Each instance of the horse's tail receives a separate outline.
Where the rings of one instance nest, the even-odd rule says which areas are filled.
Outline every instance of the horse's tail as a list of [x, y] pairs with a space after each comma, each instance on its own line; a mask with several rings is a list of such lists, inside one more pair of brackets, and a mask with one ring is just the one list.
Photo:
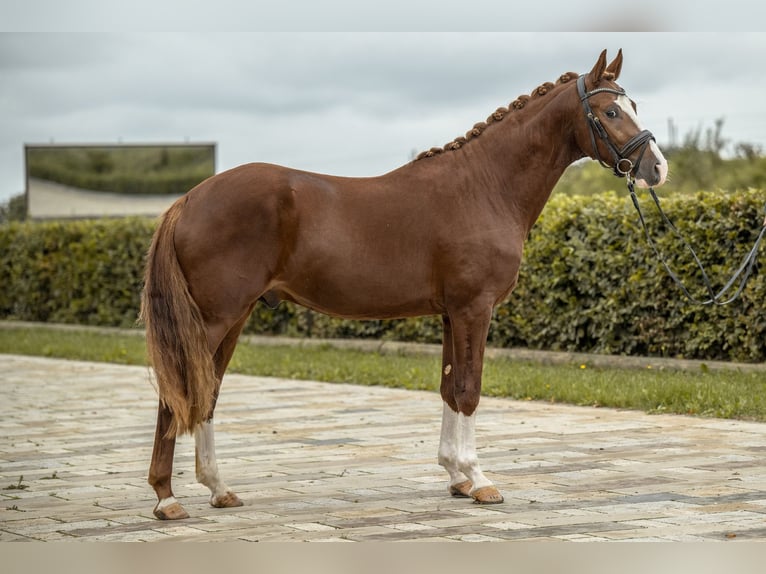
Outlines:
[[166, 436], [170, 437], [189, 432], [211, 415], [214, 404], [214, 395], [217, 383], [212, 355], [208, 345], [204, 321], [200, 310], [190, 293], [188, 284], [178, 262], [174, 241], [174, 231], [185, 201], [180, 199], [167, 210], [154, 234], [146, 262], [144, 289], [142, 295], [140, 319], [145, 325], [148, 356], [155, 372], [158, 392], [161, 401], [173, 414], [173, 422]]

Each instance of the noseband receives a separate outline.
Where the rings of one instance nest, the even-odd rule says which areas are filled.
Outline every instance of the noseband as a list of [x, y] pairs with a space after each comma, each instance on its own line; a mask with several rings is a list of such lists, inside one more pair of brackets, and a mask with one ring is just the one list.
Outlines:
[[[653, 134], [647, 130], [641, 131], [620, 148], [615, 145], [610, 138], [605, 128], [599, 119], [594, 113], [588, 101], [590, 97], [600, 93], [611, 93], [617, 95], [627, 95], [623, 89], [607, 88], [597, 88], [588, 92], [585, 86], [585, 76], [580, 76], [577, 81], [578, 94], [582, 103], [588, 122], [592, 145], [595, 157], [602, 166], [613, 169], [614, 174], [619, 177], [635, 176], [641, 160], [650, 141], [655, 141]], [[614, 162], [611, 166], [603, 160], [597, 146], [596, 135], [602, 140], [611, 154]], [[635, 164], [628, 157], [639, 148], [641, 150]]]

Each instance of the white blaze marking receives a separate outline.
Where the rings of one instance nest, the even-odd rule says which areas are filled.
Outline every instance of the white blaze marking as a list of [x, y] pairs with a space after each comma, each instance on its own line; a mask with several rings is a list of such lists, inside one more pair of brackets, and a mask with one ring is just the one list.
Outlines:
[[623, 111], [634, 123], [640, 132], [643, 128], [638, 117], [634, 110], [630, 100], [626, 95], [618, 95], [616, 102], [617, 104]]
[[[616, 100], [616, 103], [631, 120], [640, 132], [644, 129], [628, 97], [624, 95], [619, 95]], [[662, 185], [666, 180], [668, 172], [668, 165], [664, 156], [655, 141], [649, 141], [649, 149], [654, 155], [659, 163], [660, 181], [657, 185]], [[639, 179], [636, 183], [641, 187], [649, 187], [645, 180]]]

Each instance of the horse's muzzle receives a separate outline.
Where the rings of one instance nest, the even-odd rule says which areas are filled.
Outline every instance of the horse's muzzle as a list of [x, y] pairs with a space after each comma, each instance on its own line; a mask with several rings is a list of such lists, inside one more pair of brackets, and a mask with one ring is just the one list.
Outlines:
[[649, 147], [641, 160], [635, 174], [636, 184], [640, 187], [644, 188], [653, 187], [658, 187], [665, 183], [668, 173], [668, 165], [667, 161], [657, 145], [654, 141], [649, 141]]

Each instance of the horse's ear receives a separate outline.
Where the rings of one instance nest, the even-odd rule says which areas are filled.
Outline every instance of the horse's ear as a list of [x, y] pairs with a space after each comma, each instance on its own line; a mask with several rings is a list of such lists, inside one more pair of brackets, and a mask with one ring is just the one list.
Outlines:
[[613, 61], [609, 65], [605, 70], [613, 75], [613, 80], [617, 80], [620, 74], [623, 62], [623, 56], [621, 48]]
[[607, 50], [605, 48], [601, 53], [598, 60], [589, 74], [588, 79], [591, 86], [597, 85], [606, 69], [607, 64], [606, 59]]

